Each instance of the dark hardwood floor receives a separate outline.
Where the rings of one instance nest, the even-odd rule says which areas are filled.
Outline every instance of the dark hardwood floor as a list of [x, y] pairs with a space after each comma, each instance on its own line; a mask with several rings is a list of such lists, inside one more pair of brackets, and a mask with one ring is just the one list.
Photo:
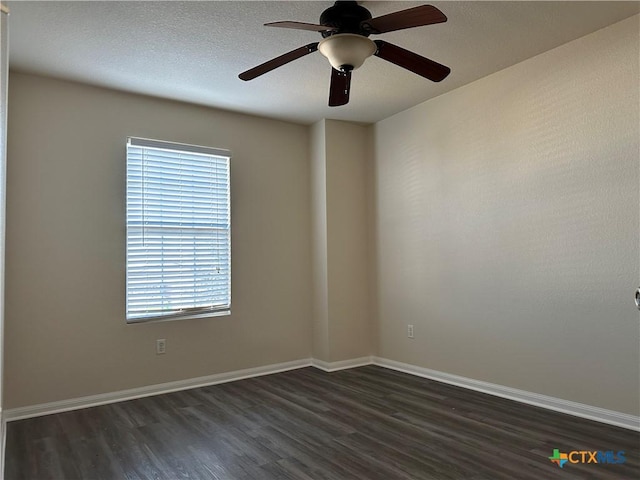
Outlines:
[[[266, 479], [361, 479], [365, 480], [384, 479], [640, 479], [640, 433], [596, 423], [373, 366], [330, 373], [308, 368], [218, 385], [8, 423], [5, 480], [76, 479], [218, 479], [233, 480]], [[625, 464], [565, 464], [562, 470], [548, 459], [556, 448], [565, 453], [575, 450], [625, 451]]]

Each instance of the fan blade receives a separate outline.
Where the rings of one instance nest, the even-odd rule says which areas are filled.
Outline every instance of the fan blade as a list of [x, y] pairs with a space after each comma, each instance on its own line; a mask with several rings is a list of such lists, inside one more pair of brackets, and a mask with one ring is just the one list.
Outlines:
[[378, 48], [374, 55], [415, 73], [435, 82], [439, 82], [448, 76], [450, 72], [450, 68], [441, 64], [395, 45], [381, 40], [374, 40]]
[[424, 5], [400, 11], [363, 21], [361, 24], [361, 28], [368, 33], [377, 34], [409, 28], [447, 22], [447, 17], [437, 8], [430, 5]]
[[294, 29], [314, 31], [320, 32], [329, 31], [333, 31], [337, 30], [333, 27], [321, 25], [302, 22], [290, 21], [280, 21], [278, 22], [273, 22], [264, 24], [265, 26], [274, 27]]
[[318, 42], [315, 42], [291, 51], [268, 61], [238, 75], [240, 79], [246, 81], [251, 80], [272, 70], [313, 52], [317, 51]]
[[351, 75], [351, 71], [342, 72], [332, 68], [329, 98], [329, 107], [344, 105], [348, 103], [349, 99]]

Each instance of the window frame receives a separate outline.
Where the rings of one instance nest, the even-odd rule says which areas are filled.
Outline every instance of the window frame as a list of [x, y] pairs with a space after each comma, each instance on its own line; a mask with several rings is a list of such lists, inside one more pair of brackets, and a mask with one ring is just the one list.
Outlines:
[[[231, 154], [229, 150], [210, 147], [130, 136], [126, 138], [126, 144], [125, 165], [126, 169], [125, 206], [125, 318], [127, 325], [142, 324], [152, 322], [161, 322], [214, 317], [230, 315], [232, 302], [231, 295], [231, 240], [232, 236], [231, 211], [231, 181], [230, 174]], [[158, 315], [150, 315], [130, 317], [129, 304], [129, 221], [130, 192], [129, 187], [129, 146], [141, 148], [147, 148], [167, 150], [190, 154], [202, 154], [226, 158], [227, 162], [228, 190], [228, 277], [227, 291], [228, 297], [228, 304], [220, 306], [186, 308], [181, 311]]]

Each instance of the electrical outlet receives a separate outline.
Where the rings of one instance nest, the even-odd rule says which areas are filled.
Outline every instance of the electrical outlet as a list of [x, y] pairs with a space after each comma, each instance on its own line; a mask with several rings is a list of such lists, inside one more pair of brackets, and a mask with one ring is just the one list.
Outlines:
[[414, 338], [414, 325], [407, 325], [407, 334], [408, 338]]
[[156, 342], [156, 354], [160, 355], [161, 354], [165, 354], [166, 352], [166, 340], [164, 339], [157, 339]]

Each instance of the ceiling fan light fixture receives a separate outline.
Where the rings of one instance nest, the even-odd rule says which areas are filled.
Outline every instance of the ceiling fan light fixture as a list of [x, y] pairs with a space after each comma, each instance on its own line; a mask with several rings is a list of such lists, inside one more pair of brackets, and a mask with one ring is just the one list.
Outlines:
[[345, 71], [357, 69], [363, 64], [365, 60], [376, 52], [377, 48], [376, 44], [371, 40], [364, 36], [356, 34], [345, 33], [332, 35], [322, 40], [318, 45], [318, 51], [327, 58], [334, 69], [341, 71]]

